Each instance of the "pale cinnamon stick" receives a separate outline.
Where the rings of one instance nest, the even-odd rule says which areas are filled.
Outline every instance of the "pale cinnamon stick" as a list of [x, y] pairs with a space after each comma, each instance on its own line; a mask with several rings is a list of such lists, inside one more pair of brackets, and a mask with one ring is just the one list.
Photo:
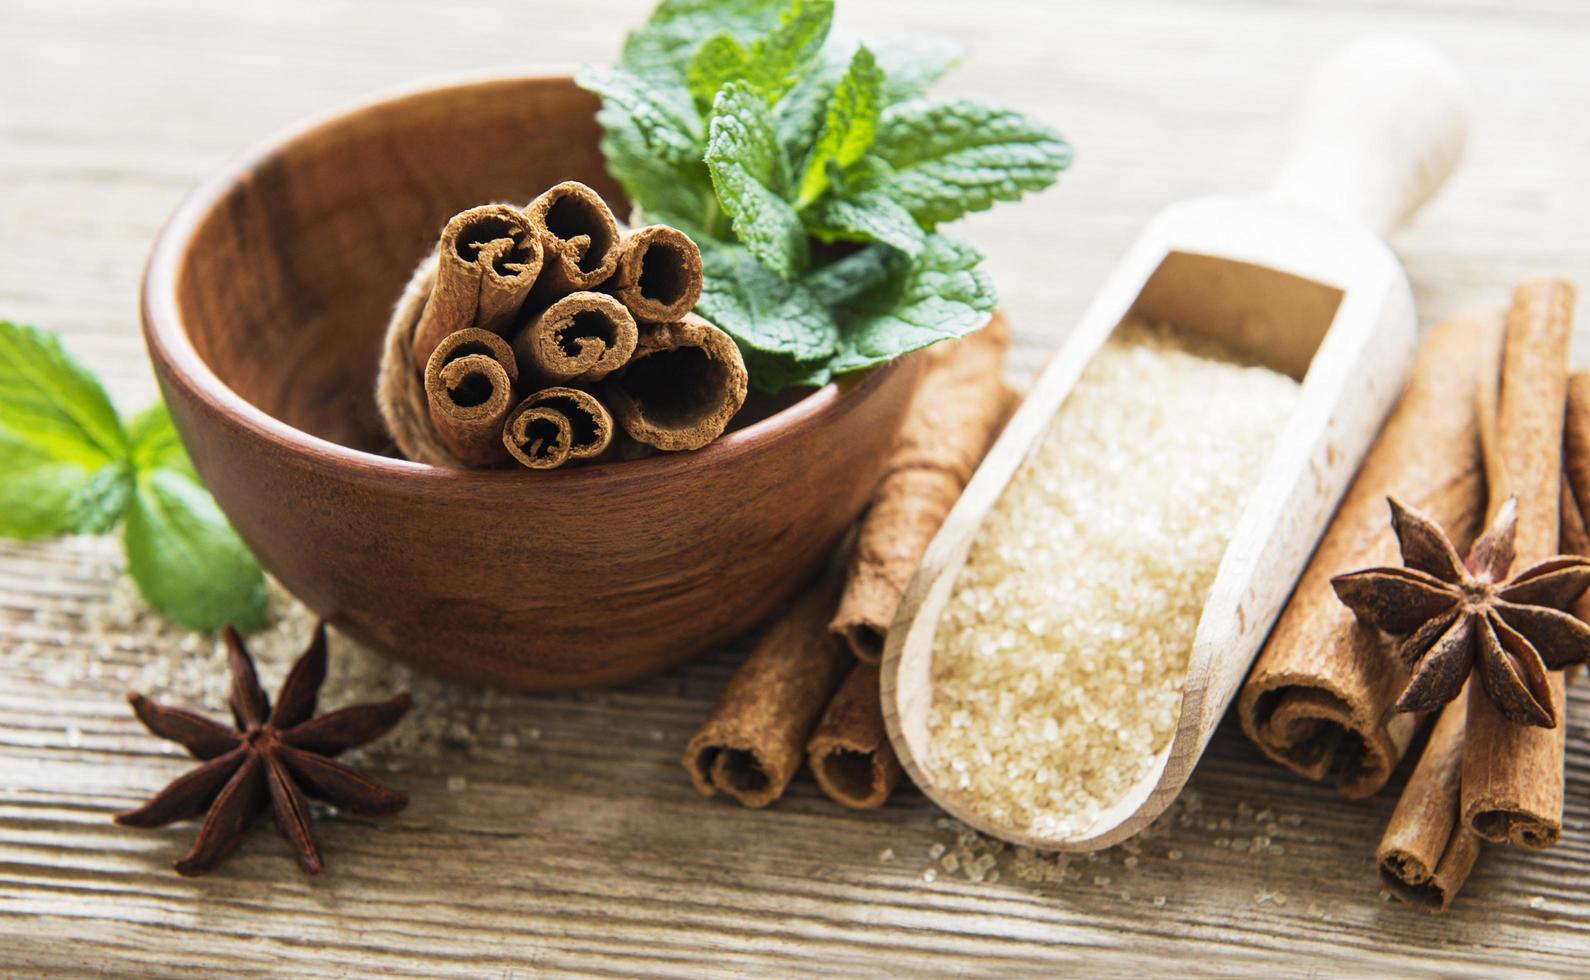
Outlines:
[[543, 267], [543, 247], [538, 231], [521, 210], [501, 203], [468, 209], [452, 218], [445, 226], [436, 248], [438, 264], [433, 285], [412, 336], [411, 355], [414, 366], [423, 371], [438, 344], [453, 332], [470, 327], [500, 331], [506, 328], [525, 300]]
[[1465, 882], [1482, 847], [1481, 840], [1460, 818], [1460, 789], [1468, 689], [1444, 708], [1394, 811], [1376, 854], [1381, 882], [1392, 895], [1433, 912], [1445, 912]]
[[501, 433], [510, 409], [517, 370], [511, 350], [502, 338], [486, 329], [468, 328], [452, 333], [439, 343], [426, 364], [424, 386], [430, 418], [439, 438], [457, 460], [467, 466], [491, 466], [506, 460]]
[[1410, 383], [1348, 491], [1240, 693], [1238, 711], [1245, 732], [1271, 759], [1312, 780], [1330, 779], [1350, 798], [1368, 797], [1384, 785], [1418, 728], [1419, 717], [1388, 712], [1408, 679], [1383, 638], [1342, 605], [1331, 586], [1330, 577], [1356, 568], [1400, 564], [1395, 536], [1386, 519], [1386, 497], [1394, 495], [1434, 518], [1464, 553], [1481, 529], [1485, 497], [1474, 396], [1479, 377], [1495, 375], [1500, 355], [1501, 313], [1459, 315], [1437, 325], [1423, 342]]
[[744, 664], [734, 674], [710, 716], [690, 741], [682, 761], [699, 792], [709, 796], [721, 790], [747, 806], [765, 807], [780, 797], [799, 768], [806, 742], [850, 659], [824, 628], [836, 598], [837, 584], [831, 576], [822, 576], [769, 625]]
[[654, 324], [643, 331], [630, 363], [608, 378], [601, 389], [619, 423], [633, 440], [667, 451], [699, 449], [720, 435], [744, 402], [747, 392], [747, 373], [738, 348], [726, 333], [692, 313], [678, 322]]
[[879, 667], [871, 664], [857, 663], [852, 668], [830, 703], [807, 745], [808, 763], [820, 787], [829, 797], [846, 806], [862, 809], [877, 808], [885, 803], [901, 778], [902, 768], [888, 738], [881, 711]]
[[634, 317], [623, 303], [605, 293], [582, 291], [569, 294], [539, 313], [515, 338], [513, 346], [524, 374], [548, 384], [589, 383], [604, 378], [627, 363], [636, 349], [638, 330]]
[[616, 268], [620, 236], [616, 219], [605, 201], [591, 187], [576, 181], [565, 181], [550, 188], [526, 206], [524, 213], [537, 230], [544, 255], [543, 269], [535, 285], [535, 294], [546, 302], [572, 292], [594, 289], [611, 278]]
[[538, 391], [521, 402], [508, 414], [500, 439], [501, 444], [515, 460], [530, 469], [553, 469], [572, 461], [589, 460], [601, 456], [611, 445], [614, 433], [613, 419], [604, 405], [588, 392], [575, 388], [555, 386]]
[[[1482, 386], [1481, 416], [1487, 414], [1494, 396], [1494, 430], [1486, 448], [1492, 516], [1510, 497], [1516, 497], [1518, 509], [1514, 569], [1524, 568], [1557, 553], [1561, 526], [1560, 505], [1569, 355], [1576, 290], [1562, 279], [1538, 279], [1517, 286], [1509, 313], [1500, 374]], [[1470, 696], [1464, 740], [1461, 805], [1463, 822], [1482, 837], [1539, 849], [1554, 845], [1561, 835], [1564, 782], [1565, 684], [1561, 671], [1547, 675], [1559, 723], [1551, 729], [1517, 725], [1504, 718], [1488, 697]]]
[[881, 659], [886, 635], [905, 587], [927, 547], [1001, 429], [1015, 400], [1003, 377], [1003, 363], [1011, 339], [1007, 322], [998, 312], [985, 328], [964, 338], [930, 347], [923, 355], [929, 359], [868, 512], [861, 525], [857, 546], [851, 560], [845, 590], [830, 629], [844, 640], [858, 660], [876, 665]]
[[613, 277], [604, 287], [628, 308], [636, 319], [643, 322], [676, 322], [693, 310], [703, 287], [703, 266], [699, 248], [686, 234], [668, 226], [655, 225], [629, 231], [622, 237], [617, 265]]

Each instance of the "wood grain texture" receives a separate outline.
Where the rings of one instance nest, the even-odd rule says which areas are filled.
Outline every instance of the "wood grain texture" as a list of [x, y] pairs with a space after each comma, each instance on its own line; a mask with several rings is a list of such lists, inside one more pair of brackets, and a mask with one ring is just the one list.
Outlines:
[[[264, 827], [217, 877], [185, 882], [168, 869], [194, 828], [134, 834], [109, 819], [187, 767], [137, 727], [120, 695], [159, 661], [137, 636], [97, 638], [90, 627], [112, 591], [112, 542], [0, 543], [0, 973], [435, 975], [829, 973], [1346, 974], [1538, 975], [1583, 973], [1590, 944], [1590, 687], [1569, 694], [1565, 839], [1547, 853], [1488, 847], [1452, 912], [1442, 919], [1377, 901], [1373, 851], [1406, 772], [1372, 800], [1352, 804], [1267, 762], [1227, 718], [1193, 778], [1204, 812], [1146, 844], [1136, 869], [1119, 848], [1097, 859], [1080, 881], [971, 883], [947, 872], [923, 882], [930, 845], [954, 840], [931, 805], [906, 788], [878, 812], [842, 812], [803, 775], [778, 805], [760, 813], [696, 796], [676, 758], [746, 647], [608, 694], [528, 698], [459, 688], [416, 709], [481, 740], [450, 737], [428, 754], [395, 752], [379, 772], [415, 796], [409, 811], [374, 828], [344, 817], [318, 825], [329, 869], [312, 883], [297, 873], [284, 845]], [[1403, 30], [1434, 40], [1468, 71], [1478, 99], [1470, 154], [1447, 188], [1394, 243], [1412, 278], [1423, 325], [1458, 310], [1499, 305], [1521, 275], [1555, 270], [1590, 279], [1589, 93], [1581, 83], [1590, 19], [1579, 0], [1236, 0], [1029, 4], [1018, 0], [846, 2], [840, 16], [848, 28], [952, 34], [974, 50], [945, 90], [1010, 102], [1053, 119], [1080, 148], [1058, 191], [973, 219], [965, 230], [985, 249], [1016, 332], [1015, 371], [1028, 377], [1066, 333], [1143, 222], [1171, 200], [1262, 185], [1280, 160], [1288, 112], [1313, 53], [1367, 30]], [[56, 328], [131, 410], [155, 393], [136, 326], [136, 286], [149, 241], [185, 192], [246, 146], [293, 119], [432, 74], [608, 57], [645, 0], [592, 0], [547, 17], [544, 6], [496, 0], [449, 4], [290, 0], [269, 4], [8, 0], [0, 22], [0, 315]], [[1240, 804], [1302, 818], [1274, 838], [1286, 854], [1258, 857], [1216, 844], [1254, 831]], [[64, 257], [79, 285], [60, 287]]]

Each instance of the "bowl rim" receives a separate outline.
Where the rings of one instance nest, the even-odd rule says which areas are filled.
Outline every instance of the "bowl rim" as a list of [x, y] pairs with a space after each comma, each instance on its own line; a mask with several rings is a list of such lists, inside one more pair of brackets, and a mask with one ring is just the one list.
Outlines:
[[[556, 65], [537, 72], [490, 71], [432, 77], [353, 100], [282, 127], [228, 161], [185, 196], [157, 234], [145, 264], [139, 293], [144, 338], [158, 375], [167, 375], [207, 408], [256, 437], [307, 458], [355, 469], [376, 477], [397, 475], [500, 486], [506, 482], [525, 483], [523, 472], [510, 469], [469, 469], [436, 466], [350, 447], [297, 428], [259, 408], [221, 379], [194, 347], [178, 302], [177, 288], [190, 245], [200, 225], [249, 172], [290, 145], [337, 126], [361, 114], [454, 89], [527, 82], [542, 84], [573, 83], [573, 66]], [[702, 448], [686, 453], [665, 453], [621, 464], [625, 475], [662, 475], [668, 468], [684, 465], [702, 466], [719, 459], [738, 456], [777, 441], [806, 424], [833, 415], [879, 384], [897, 365], [894, 361], [849, 380], [831, 381], [771, 415], [722, 436]], [[541, 473], [530, 485], [608, 477], [614, 466], [600, 465]]]

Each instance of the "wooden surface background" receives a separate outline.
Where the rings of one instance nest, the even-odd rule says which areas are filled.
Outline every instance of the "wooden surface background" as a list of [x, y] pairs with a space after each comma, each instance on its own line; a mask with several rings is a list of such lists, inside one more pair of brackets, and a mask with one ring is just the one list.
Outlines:
[[[1228, 720], [1192, 782], [1203, 809], [1171, 819], [1148, 841], [1073, 864], [1068, 881], [1029, 883], [1005, 853], [993, 884], [936, 868], [930, 849], [956, 840], [934, 808], [910, 790], [876, 814], [840, 812], [803, 776], [777, 807], [757, 813], [695, 795], [676, 758], [735, 661], [736, 650], [623, 690], [583, 696], [517, 698], [414, 678], [342, 643], [328, 704], [413, 685], [422, 715], [364, 764], [414, 795], [405, 814], [378, 824], [343, 817], [318, 823], [329, 869], [306, 880], [267, 823], [219, 874], [189, 882], [169, 870], [195, 827], [146, 832], [113, 827], [109, 815], [149, 795], [188, 765], [137, 726], [121, 698], [128, 685], [213, 711], [221, 707], [211, 647], [132, 618], [113, 540], [0, 545], [0, 973], [409, 973], [507, 976], [572, 972], [698, 976], [708, 972], [1230, 973], [1581, 974], [1590, 967], [1590, 693], [1578, 684], [1570, 709], [1565, 841], [1546, 854], [1489, 849], [1451, 916], [1434, 918], [1378, 899], [1371, 854], [1396, 794], [1352, 804], [1268, 765]], [[1551, 269], [1590, 279], [1590, 89], [1584, 86], [1590, 12], [1579, 0], [1115, 0], [1100, 2], [845, 0], [845, 27], [947, 34], [971, 44], [972, 56], [942, 90], [1010, 102], [1052, 120], [1078, 144], [1077, 164], [1052, 193], [969, 221], [1018, 329], [1017, 373], [1029, 374], [1078, 316], [1095, 285], [1152, 212], [1181, 196], [1261, 187], [1281, 153], [1290, 103], [1310, 63], [1331, 45], [1372, 29], [1422, 34], [1448, 51], [1473, 79], [1477, 109], [1470, 156], [1446, 191], [1395, 242], [1414, 282], [1423, 322], [1474, 304], [1500, 305], [1515, 277]], [[0, 8], [0, 315], [58, 330], [130, 411], [155, 394], [136, 324], [136, 285], [150, 239], [187, 189], [243, 147], [299, 117], [429, 75], [608, 59], [646, 0], [535, 0], [207, 3], [200, 0], [7, 0]], [[274, 687], [303, 616], [283, 600], [263, 672]], [[1235, 849], [1257, 832], [1273, 839], [1262, 853]]]

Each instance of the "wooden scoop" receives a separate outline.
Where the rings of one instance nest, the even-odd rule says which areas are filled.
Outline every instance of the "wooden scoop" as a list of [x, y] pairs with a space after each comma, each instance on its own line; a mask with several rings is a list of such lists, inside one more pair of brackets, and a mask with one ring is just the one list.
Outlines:
[[[1297, 133], [1280, 177], [1268, 193], [1195, 199], [1168, 207], [1144, 229], [1045, 370], [945, 521], [909, 585], [888, 636], [882, 668], [882, 696], [888, 731], [903, 765], [923, 791], [961, 821], [998, 838], [1044, 850], [1101, 848], [1137, 833], [1165, 809], [1186, 782], [1409, 373], [1417, 336], [1410, 283], [1382, 239], [1432, 195], [1460, 158], [1467, 134], [1467, 92], [1453, 64], [1425, 43], [1372, 37], [1338, 50], [1315, 73], [1298, 110]], [[979, 526], [1103, 343], [1129, 314], [1216, 339], [1249, 359], [1301, 381], [1298, 403], [1225, 551], [1193, 640], [1179, 721], [1174, 736], [1146, 776], [1084, 831], [1064, 839], [1041, 837], [985, 813], [923, 765], [931, 744], [932, 663], [935, 629]]]

